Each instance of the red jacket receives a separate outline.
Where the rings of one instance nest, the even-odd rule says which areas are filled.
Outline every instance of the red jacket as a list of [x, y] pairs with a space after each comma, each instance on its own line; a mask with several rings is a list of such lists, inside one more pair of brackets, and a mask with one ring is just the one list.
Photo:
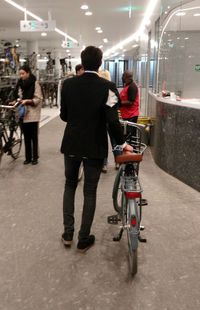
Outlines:
[[[131, 105], [121, 105], [120, 110], [122, 118], [126, 119], [134, 117], [139, 115], [139, 105], [140, 99], [139, 94], [139, 90], [137, 87], [137, 93], [135, 98]], [[130, 86], [131, 85], [127, 85], [127, 86], [123, 88], [123, 89], [120, 93], [120, 97], [121, 101], [130, 101], [128, 97], [128, 89]], [[136, 87], [136, 84], [135, 85]]]

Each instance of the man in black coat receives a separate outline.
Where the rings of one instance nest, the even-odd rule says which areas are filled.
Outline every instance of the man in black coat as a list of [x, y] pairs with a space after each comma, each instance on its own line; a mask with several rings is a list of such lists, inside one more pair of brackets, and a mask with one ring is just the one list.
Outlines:
[[84, 252], [95, 243], [95, 235], [90, 235], [90, 231], [94, 216], [96, 205], [96, 193], [104, 158], [108, 156], [108, 143], [106, 125], [108, 123], [112, 134], [115, 139], [117, 144], [122, 146], [125, 150], [132, 150], [132, 147], [125, 143], [121, 126], [118, 118], [117, 107], [119, 103], [119, 95], [114, 83], [99, 77], [97, 72], [102, 62], [102, 51], [94, 46], [90, 46], [81, 52], [82, 64], [85, 70], [84, 74], [65, 80], [63, 84], [61, 95], [61, 111], [60, 116], [63, 121], [67, 123], [64, 134], [61, 147], [61, 152], [64, 153], [65, 165], [65, 175], [66, 179], [63, 204], [64, 232], [62, 236], [63, 243], [68, 247], [72, 244], [74, 229], [74, 205], [75, 193], [78, 181], [78, 173], [81, 162], [83, 162], [85, 179], [84, 184], [84, 198], [81, 227], [79, 231], [77, 247], [79, 251]]

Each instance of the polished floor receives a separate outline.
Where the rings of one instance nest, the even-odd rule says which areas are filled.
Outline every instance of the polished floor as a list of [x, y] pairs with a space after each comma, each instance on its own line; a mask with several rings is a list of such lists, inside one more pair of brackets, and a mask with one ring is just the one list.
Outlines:
[[3, 157], [0, 172], [0, 233], [1, 237], [0, 246], [0, 310], [126, 310], [196, 310], [200, 308], [200, 193], [196, 191], [168, 175], [157, 167], [153, 161], [150, 151], [146, 152], [141, 168], [140, 175], [144, 190], [144, 197], [148, 199], [149, 205], [144, 207], [143, 214], [143, 223], [146, 228], [143, 234], [147, 239], [147, 244], [139, 244], [139, 270], [135, 278], [131, 279], [128, 271], [126, 235], [119, 243], [114, 243], [111, 238], [117, 231], [117, 227], [107, 224], [107, 216], [114, 213], [112, 207], [111, 192], [115, 174], [114, 163], [110, 152], [108, 173], [101, 176], [98, 192], [97, 210], [93, 227], [93, 232], [96, 236], [96, 244], [85, 254], [76, 253], [76, 240], [81, 214], [83, 181], [78, 185], [76, 204], [76, 233], [72, 249], [65, 249], [60, 240], [62, 229], [62, 197], [64, 184], [63, 159], [59, 150], [64, 124], [56, 117], [40, 129], [40, 163], [36, 166], [23, 166], [23, 152], [18, 160], [13, 161], [7, 156]]

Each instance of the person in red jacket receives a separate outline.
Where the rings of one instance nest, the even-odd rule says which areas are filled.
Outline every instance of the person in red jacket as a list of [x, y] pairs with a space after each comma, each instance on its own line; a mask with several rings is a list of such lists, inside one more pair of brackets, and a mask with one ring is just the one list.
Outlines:
[[138, 88], [136, 84], [133, 80], [133, 73], [129, 71], [125, 71], [122, 76], [122, 80], [125, 86], [124, 87], [120, 93], [121, 104], [120, 111], [122, 119], [125, 120], [136, 123], [139, 115], [139, 104], [140, 100], [139, 96], [139, 92]]

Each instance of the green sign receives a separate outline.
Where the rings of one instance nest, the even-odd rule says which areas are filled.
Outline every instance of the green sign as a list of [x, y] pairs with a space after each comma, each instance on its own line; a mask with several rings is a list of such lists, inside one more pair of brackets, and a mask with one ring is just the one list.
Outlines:
[[195, 65], [195, 71], [200, 72], [200, 64], [196, 64], [198, 65]]
[[74, 46], [73, 42], [68, 40], [67, 41], [67, 48], [73, 48]]

